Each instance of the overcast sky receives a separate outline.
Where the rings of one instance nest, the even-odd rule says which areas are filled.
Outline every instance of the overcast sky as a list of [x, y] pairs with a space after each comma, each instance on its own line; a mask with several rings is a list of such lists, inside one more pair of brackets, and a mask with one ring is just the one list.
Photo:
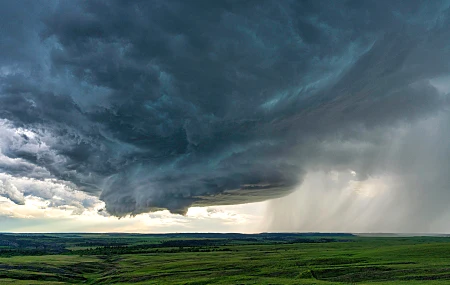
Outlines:
[[70, 1], [0, 0], [0, 231], [122, 231], [145, 232], [220, 231], [341, 231], [450, 232], [446, 221], [450, 215], [450, 1], [370, 1], [366, 0], [330, 1], [200, 1]]

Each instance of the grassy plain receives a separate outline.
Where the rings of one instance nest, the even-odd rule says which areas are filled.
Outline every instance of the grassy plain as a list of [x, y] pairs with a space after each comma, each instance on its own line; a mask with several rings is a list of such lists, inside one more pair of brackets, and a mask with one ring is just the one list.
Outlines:
[[[377, 237], [301, 235], [205, 235], [199, 234], [187, 235], [81, 235], [0, 235], [0, 244], [3, 238], [3, 247], [0, 252], [0, 284], [265, 284], [450, 284], [450, 237]], [[36, 245], [37, 241], [51, 242], [54, 246]], [[27, 239], [32, 244], [32, 248], [27, 247]]]

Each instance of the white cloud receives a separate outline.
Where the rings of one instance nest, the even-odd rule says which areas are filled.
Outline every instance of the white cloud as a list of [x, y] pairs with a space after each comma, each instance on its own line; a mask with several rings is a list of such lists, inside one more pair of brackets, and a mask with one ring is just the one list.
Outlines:
[[22, 193], [13, 185], [8, 181], [10, 180], [0, 180], [0, 196], [2, 196], [8, 199], [17, 204], [22, 205], [24, 204], [24, 198], [23, 193]]
[[[40, 232], [90, 231], [97, 232], [134, 232], [143, 233], [176, 232], [259, 232], [262, 228], [262, 215], [266, 203], [258, 203], [243, 205], [208, 207], [191, 207], [186, 216], [172, 214], [167, 210], [138, 215], [133, 217], [128, 216], [120, 219], [106, 214], [102, 211], [105, 202], [100, 201], [97, 197], [89, 196], [83, 192], [74, 190], [62, 183], [50, 179], [42, 181], [28, 178], [18, 178], [0, 173], [0, 216], [15, 220], [14, 227], [1, 227], [1, 231]], [[1, 185], [8, 185], [8, 195], [5, 194]], [[26, 221], [35, 220], [36, 224], [29, 225]]]
[[[14, 203], [17, 204], [14, 212], [13, 210], [10, 215], [15, 216], [16, 212], [21, 217], [25, 206], [27, 213], [31, 209], [44, 209], [51, 208], [55, 209], [66, 210], [73, 214], [80, 214], [86, 210], [95, 209], [101, 202], [98, 198], [89, 195], [83, 192], [75, 190], [70, 187], [62, 181], [54, 179], [36, 180], [38, 179], [23, 177], [14, 177], [4, 173], [0, 173], [0, 195]], [[0, 215], [5, 209], [0, 209]], [[20, 205], [26, 205], [23, 207]]]

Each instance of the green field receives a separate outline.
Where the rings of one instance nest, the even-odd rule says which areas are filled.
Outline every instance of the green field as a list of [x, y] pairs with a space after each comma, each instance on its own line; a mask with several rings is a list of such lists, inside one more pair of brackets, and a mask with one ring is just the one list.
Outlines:
[[217, 234], [139, 235], [113, 234], [64, 234], [26, 235], [0, 234], [0, 284], [425, 284], [450, 284], [450, 237], [365, 237], [346, 235], [302, 234], [221, 235]]

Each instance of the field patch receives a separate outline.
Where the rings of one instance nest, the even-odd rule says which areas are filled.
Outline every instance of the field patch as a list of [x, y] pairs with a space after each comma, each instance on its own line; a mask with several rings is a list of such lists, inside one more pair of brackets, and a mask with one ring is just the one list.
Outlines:
[[[0, 258], [0, 284], [180, 284], [371, 284], [448, 284], [450, 280], [450, 265], [448, 258], [450, 251], [450, 240], [445, 237], [420, 237], [396, 238], [358, 237], [350, 235], [316, 234], [270, 234], [252, 235], [228, 234], [177, 234], [161, 235], [91, 234], [63, 235], [53, 234], [49, 236], [40, 234], [36, 236], [30, 235], [11, 235], [4, 244], [14, 245], [7, 248], [3, 246], [0, 250], [9, 253]], [[37, 254], [27, 246], [27, 239], [32, 239], [32, 245], [45, 245], [48, 241], [59, 246], [48, 247], [50, 251]], [[26, 248], [16, 247], [18, 243]], [[62, 250], [55, 253], [55, 248]]]

